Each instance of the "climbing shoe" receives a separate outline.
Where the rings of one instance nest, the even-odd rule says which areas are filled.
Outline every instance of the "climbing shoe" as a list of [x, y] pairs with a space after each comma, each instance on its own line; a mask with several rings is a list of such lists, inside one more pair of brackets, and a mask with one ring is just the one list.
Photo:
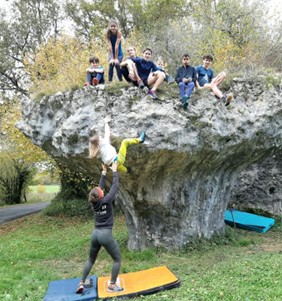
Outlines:
[[143, 130], [140, 134], [139, 139], [140, 139], [140, 143], [144, 143], [146, 136], [145, 132]]

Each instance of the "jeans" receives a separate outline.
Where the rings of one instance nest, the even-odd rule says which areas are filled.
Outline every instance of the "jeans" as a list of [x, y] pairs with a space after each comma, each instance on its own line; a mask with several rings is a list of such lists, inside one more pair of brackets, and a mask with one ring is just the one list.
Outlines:
[[179, 85], [179, 90], [180, 98], [184, 97], [185, 96], [190, 97], [192, 93], [195, 86], [195, 83], [193, 82], [183, 83], [185, 82], [179, 82], [178, 87]]
[[89, 82], [92, 86], [92, 82], [93, 78], [97, 78], [98, 79], [100, 84], [103, 84], [104, 82], [104, 73], [92, 72], [87, 72], [86, 78], [86, 82]]

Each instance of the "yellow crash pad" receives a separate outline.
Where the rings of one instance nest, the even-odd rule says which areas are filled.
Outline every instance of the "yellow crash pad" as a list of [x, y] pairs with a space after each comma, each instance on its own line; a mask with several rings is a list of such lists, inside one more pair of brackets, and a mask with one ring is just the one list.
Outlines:
[[116, 283], [125, 289], [121, 292], [115, 293], [111, 292], [107, 292], [107, 288], [110, 281], [110, 276], [102, 277], [98, 277], [98, 298], [106, 299], [114, 297], [126, 297], [133, 297], [155, 293], [162, 290], [170, 289], [176, 287], [180, 286], [180, 281], [166, 266], [162, 266], [141, 271], [128, 273], [124, 274], [120, 274]]

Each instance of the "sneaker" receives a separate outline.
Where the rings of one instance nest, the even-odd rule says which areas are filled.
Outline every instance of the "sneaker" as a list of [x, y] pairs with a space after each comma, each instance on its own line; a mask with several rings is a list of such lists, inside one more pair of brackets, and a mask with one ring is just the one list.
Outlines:
[[183, 96], [181, 99], [182, 104], [184, 105], [187, 101], [188, 97], [187, 96]]
[[123, 288], [115, 284], [113, 285], [109, 285], [107, 291], [110, 292], [120, 292], [124, 290]]
[[93, 78], [92, 83], [94, 86], [95, 86], [99, 84], [99, 80], [97, 78]]
[[146, 86], [145, 85], [143, 89], [142, 89], [145, 94], [148, 94], [149, 90], [150, 89]]
[[141, 89], [144, 89], [145, 86], [142, 80], [138, 83], [138, 87]]
[[189, 103], [189, 98], [188, 96], [184, 104], [183, 105], [184, 110], [187, 110]]
[[227, 97], [225, 95], [221, 97], [223, 98], [220, 99], [224, 105], [226, 102]]
[[140, 134], [139, 139], [140, 139], [140, 143], [144, 143], [146, 136], [145, 132], [143, 130]]
[[76, 294], [81, 294], [83, 292], [84, 288], [85, 287], [81, 284], [80, 283], [76, 291]]
[[148, 91], [148, 95], [149, 95], [155, 100], [159, 99], [158, 98], [158, 97], [155, 93], [154, 91], [150, 90]]

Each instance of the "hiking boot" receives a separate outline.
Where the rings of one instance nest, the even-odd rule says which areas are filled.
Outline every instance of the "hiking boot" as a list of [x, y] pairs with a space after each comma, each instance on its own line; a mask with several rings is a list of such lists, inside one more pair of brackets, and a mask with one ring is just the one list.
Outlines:
[[76, 291], [76, 294], [81, 294], [83, 292], [84, 288], [85, 287], [81, 284], [80, 283]]
[[148, 95], [149, 95], [155, 100], [159, 99], [158, 98], [158, 97], [155, 93], [154, 91], [150, 90], [148, 91]]
[[93, 78], [92, 83], [94, 86], [95, 86], [99, 84], [99, 80], [97, 78]]
[[143, 130], [140, 134], [139, 139], [140, 139], [140, 143], [144, 143], [146, 136], [145, 132]]
[[109, 285], [107, 291], [110, 292], [120, 292], [124, 290], [123, 288], [115, 284], [113, 285]]

